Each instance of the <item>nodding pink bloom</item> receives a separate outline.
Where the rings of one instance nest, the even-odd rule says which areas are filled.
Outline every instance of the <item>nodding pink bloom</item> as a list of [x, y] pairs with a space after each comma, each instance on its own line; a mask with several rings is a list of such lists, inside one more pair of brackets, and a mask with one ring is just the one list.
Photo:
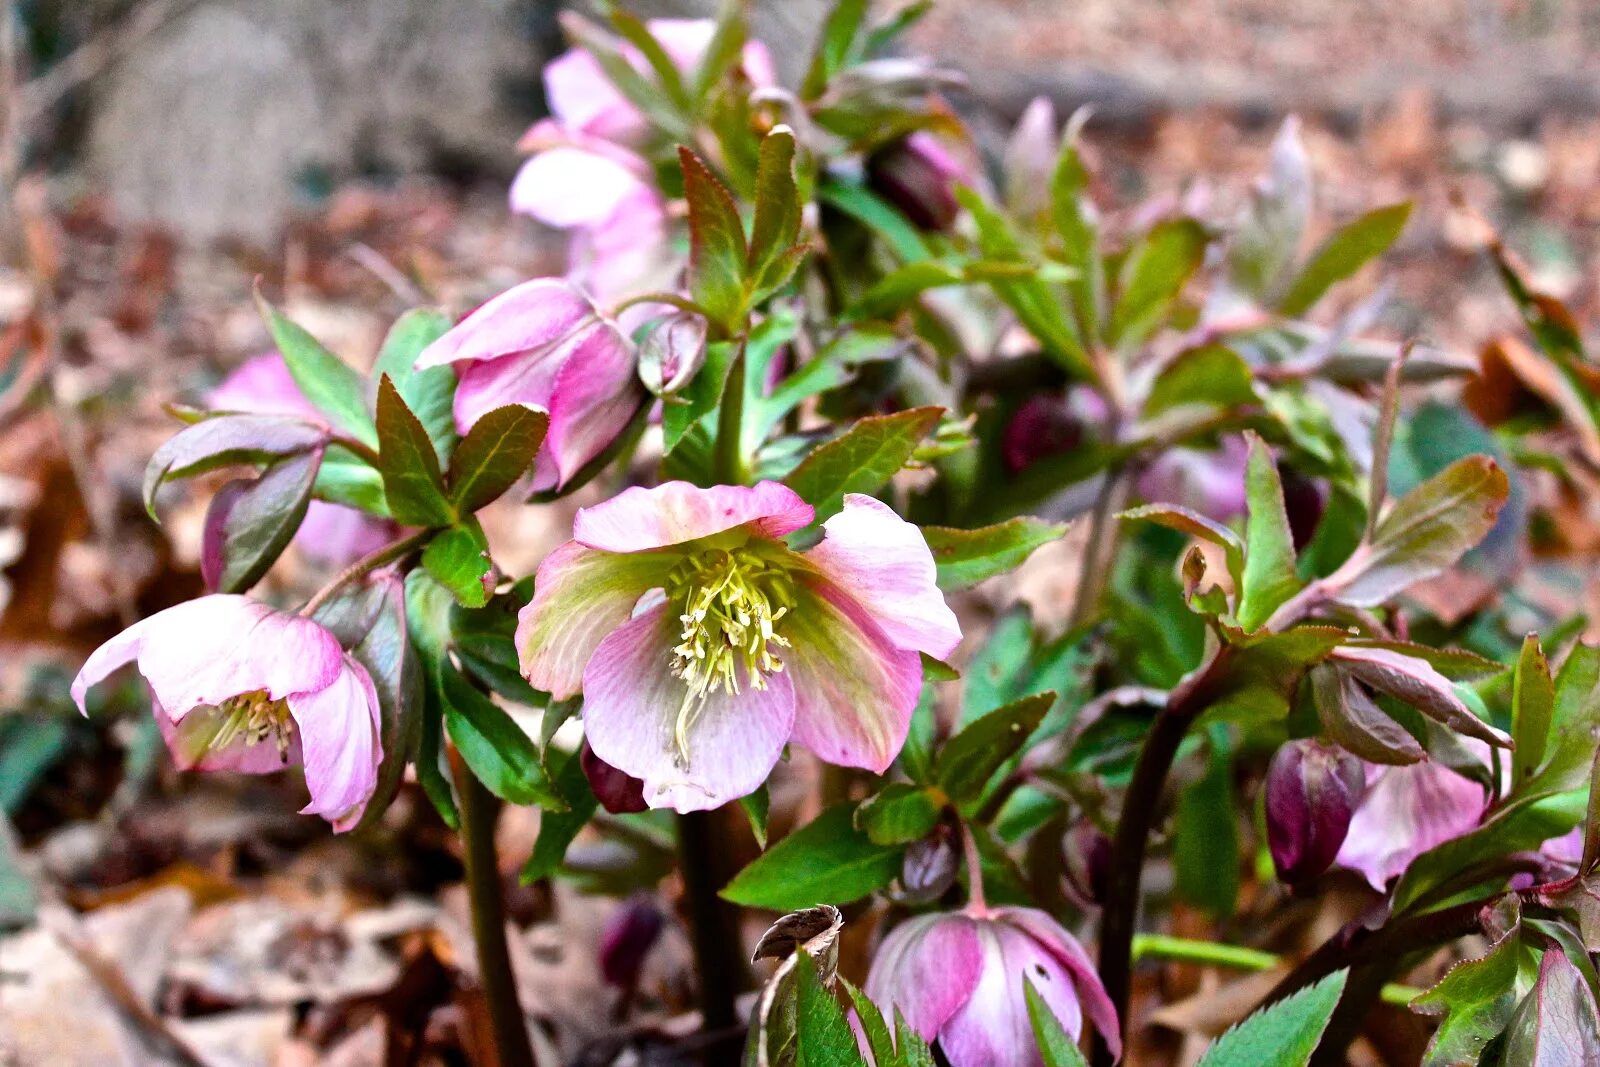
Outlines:
[[[672, 249], [665, 200], [655, 185], [651, 165], [636, 151], [650, 129], [644, 116], [617, 89], [591, 53], [581, 48], [569, 50], [546, 66], [543, 80], [552, 117], [536, 123], [521, 140], [521, 147], [534, 153], [518, 172], [510, 191], [511, 210], [572, 233], [569, 255], [569, 276], [605, 302], [644, 290], [669, 288], [682, 263]], [[676, 66], [687, 75], [697, 69], [716, 31], [712, 20], [659, 19], [646, 24]], [[770, 56], [759, 42], [748, 42], [743, 50], [742, 71], [754, 86], [776, 84]], [[630, 44], [623, 44], [621, 54], [646, 77], [652, 76], [645, 58]]]
[[559, 488], [617, 439], [647, 395], [636, 376], [634, 347], [571, 282], [546, 278], [523, 283], [489, 300], [423, 351], [416, 364], [417, 369], [456, 363], [459, 377], [453, 416], [463, 434], [490, 410], [515, 403], [548, 412], [548, 429], [534, 466], [533, 489], [544, 490]]
[[867, 162], [868, 183], [873, 189], [896, 206], [918, 227], [930, 231], [946, 230], [955, 220], [961, 208], [954, 193], [957, 185], [972, 185], [975, 177], [971, 169], [957, 158], [932, 134], [919, 130], [875, 153]]
[[[399, 530], [396, 524], [354, 508], [313, 499], [294, 538], [295, 548], [307, 558], [330, 567], [342, 567], [392, 541]], [[234, 370], [205, 397], [209, 409], [256, 414], [281, 414], [325, 422], [325, 417], [307, 401], [292, 378], [282, 355], [274, 351], [253, 357]]]
[[891, 1019], [896, 1008], [920, 1037], [937, 1044], [952, 1067], [989, 1067], [1000, 1064], [1028, 1067], [1042, 1064], [1028, 1014], [1024, 980], [1030, 981], [1066, 1032], [1078, 1037], [1086, 1015], [1116, 1056], [1121, 1054], [1117, 1014], [1082, 946], [1046, 913], [1026, 907], [1003, 907], [978, 911], [922, 915], [905, 921], [888, 933], [874, 959], [863, 990]]
[[1137, 485], [1139, 495], [1149, 502], [1179, 504], [1219, 522], [1226, 522], [1243, 514], [1245, 510], [1244, 475], [1249, 449], [1241, 436], [1224, 437], [1220, 447], [1212, 452], [1179, 447], [1166, 450], [1140, 475]]
[[943, 658], [959, 643], [959, 626], [935, 584], [935, 564], [920, 531], [874, 498], [848, 494], [842, 511], [822, 524], [823, 540], [804, 552], [793, 551], [781, 538], [811, 524], [815, 511], [791, 490], [776, 483], [706, 488], [673, 481], [650, 489], [634, 488], [576, 515], [572, 540], [554, 550], [538, 568], [533, 601], [521, 612], [516, 641], [524, 673], [532, 684], [561, 700], [583, 692], [585, 737], [598, 758], [643, 782], [647, 804], [684, 811], [713, 808], [759, 788], [789, 742], [798, 743], [828, 762], [884, 772], [900, 750], [922, 685], [921, 653]]
[[[1366, 788], [1335, 861], [1337, 865], [1359, 872], [1380, 892], [1418, 856], [1440, 844], [1477, 828], [1486, 809], [1487, 797], [1483, 786], [1433, 760], [1402, 766], [1366, 765]], [[1470, 738], [1461, 742], [1475, 750], [1482, 749], [1487, 763], [1487, 746]]]
[[381, 754], [379, 698], [367, 670], [343, 650], [334, 635], [316, 622], [237, 595], [211, 595], [171, 607], [133, 625], [92, 653], [71, 685], [72, 698], [83, 711], [88, 688], [125, 664], [134, 663], [152, 691], [155, 716], [178, 768], [263, 774], [302, 764], [311, 801], [301, 812], [323, 816], [340, 832], [357, 825], [375, 788]]

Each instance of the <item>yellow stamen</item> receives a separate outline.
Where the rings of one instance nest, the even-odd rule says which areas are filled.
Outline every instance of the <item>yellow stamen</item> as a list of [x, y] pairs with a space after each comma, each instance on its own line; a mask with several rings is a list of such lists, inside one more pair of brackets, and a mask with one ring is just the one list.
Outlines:
[[271, 700], [265, 690], [256, 690], [225, 699], [210, 710], [217, 725], [216, 732], [204, 743], [207, 750], [220, 751], [242, 736], [247, 748], [271, 738], [276, 745], [281, 761], [287, 765], [293, 732], [293, 722], [285, 699]]

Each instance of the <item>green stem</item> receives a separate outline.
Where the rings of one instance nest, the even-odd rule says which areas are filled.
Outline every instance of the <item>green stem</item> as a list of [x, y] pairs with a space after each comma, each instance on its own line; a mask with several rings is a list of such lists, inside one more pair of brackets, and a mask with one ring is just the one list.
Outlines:
[[[1132, 951], [1135, 962], [1146, 957], [1217, 966], [1256, 972], [1270, 970], [1283, 964], [1282, 958], [1275, 954], [1241, 946], [1155, 934], [1139, 934], [1134, 937]], [[1396, 1006], [1404, 1006], [1425, 991], [1416, 987], [1390, 982], [1383, 987], [1381, 995], [1384, 1002]]]
[[746, 364], [744, 339], [740, 339], [727, 374], [720, 406], [712, 468], [713, 484], [742, 485], [749, 481], [749, 472], [743, 452], [743, 422], [746, 387]]
[[434, 530], [424, 530], [414, 533], [382, 547], [349, 565], [315, 593], [301, 610], [299, 614], [309, 617], [345, 585], [381, 567], [402, 559], [421, 546], [434, 534]]
[[479, 962], [480, 978], [495, 1041], [497, 1067], [536, 1067], [526, 1023], [519, 1000], [506, 937], [506, 916], [494, 836], [500, 803], [472, 773], [455, 749], [450, 749], [450, 759], [460, 802], [460, 830], [464, 845], [466, 877], [474, 940]]

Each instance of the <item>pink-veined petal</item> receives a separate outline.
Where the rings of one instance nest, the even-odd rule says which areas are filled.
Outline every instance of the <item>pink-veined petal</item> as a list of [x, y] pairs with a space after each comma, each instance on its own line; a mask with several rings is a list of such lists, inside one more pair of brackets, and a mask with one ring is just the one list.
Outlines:
[[414, 364], [418, 370], [464, 360], [490, 360], [505, 356], [527, 354], [559, 342], [595, 314], [590, 302], [565, 279], [541, 278], [517, 285], [484, 303], [425, 349]]
[[940, 1030], [971, 994], [977, 982], [983, 959], [974, 920], [963, 914], [934, 914], [907, 919], [888, 933], [875, 955], [863, 991], [891, 1020], [897, 1008], [912, 1029], [930, 1043], [937, 1038]]
[[643, 133], [646, 127], [644, 118], [607, 77], [592, 54], [582, 49], [570, 49], [546, 64], [543, 74], [546, 96], [551, 113], [563, 124], [593, 135], [619, 141], [628, 141]]
[[786, 674], [770, 675], [765, 689], [756, 689], [747, 677], [740, 677], [741, 691], [732, 695], [719, 689], [709, 693], [687, 729], [687, 758], [680, 750], [675, 732], [686, 693], [685, 683], [671, 673], [672, 649], [678, 639], [678, 627], [665, 604], [637, 616], [611, 633], [595, 651], [583, 676], [585, 736], [597, 757], [644, 782], [645, 801], [652, 807], [688, 811], [710, 809], [754, 791], [765, 781], [790, 736], [794, 718], [794, 693]]
[[1065, 1031], [1075, 1037], [1081, 1030], [1082, 1019], [1072, 978], [1058, 959], [1028, 934], [997, 919], [975, 922], [982, 958], [980, 974], [970, 996], [942, 1027], [939, 1038], [941, 1048], [953, 1067], [986, 1067], [1000, 1064], [1029, 1067], [1043, 1063], [1033, 1036], [1024, 990], [1024, 976], [1030, 978]]
[[1421, 853], [1477, 827], [1487, 802], [1482, 786], [1432, 760], [1408, 766], [1367, 766], [1367, 790], [1351, 821], [1347, 835], [1335, 861], [1339, 866], [1358, 871], [1380, 892]]
[[636, 375], [636, 358], [631, 344], [610, 323], [597, 323], [595, 327], [582, 333], [562, 363], [549, 402], [549, 427], [535, 467], [535, 489], [558, 488], [607, 448], [626, 427], [646, 395]]
[[936, 564], [920, 530], [877, 499], [865, 495], [846, 494], [843, 509], [823, 523], [824, 539], [804, 554], [825, 576], [861, 604], [896, 645], [943, 659], [957, 646], [961, 637], [960, 625], [936, 584]]
[[327, 418], [305, 398], [294, 381], [281, 354], [273, 351], [252, 358], [241, 364], [207, 395], [206, 404], [211, 410], [248, 413], [292, 415], [322, 422]]
[[886, 770], [903, 745], [922, 685], [922, 664], [918, 652], [897, 647], [864, 609], [825, 580], [808, 578], [800, 590], [797, 605], [782, 621], [780, 629], [788, 644], [778, 654], [793, 681], [797, 699], [794, 740], [829, 763], [867, 768], [878, 774]]
[[376, 787], [377, 769], [382, 756], [378, 697], [370, 676], [362, 665], [346, 654], [342, 668], [332, 683], [319, 691], [291, 696], [288, 702], [300, 741], [306, 782], [310, 800], [301, 813], [322, 815], [340, 832], [356, 826]]
[[642, 190], [650, 189], [642, 176], [617, 158], [575, 146], [557, 146], [537, 153], [524, 162], [514, 179], [509, 192], [510, 204], [515, 212], [529, 215], [550, 226], [564, 228], [597, 226], [607, 221]]
[[119, 633], [94, 650], [86, 660], [71, 684], [70, 691], [71, 698], [81, 712], [86, 714], [85, 700], [88, 689], [119, 668], [135, 661], [139, 656], [143, 638], [157, 615], [138, 622]]
[[666, 553], [617, 554], [599, 551], [568, 541], [548, 555], [537, 570], [534, 598], [521, 610], [515, 640], [524, 674], [533, 686], [563, 700], [577, 694], [583, 686], [584, 668], [605, 636], [628, 620], [643, 593], [661, 584], [679, 557]]
[[[1121, 1042], [1120, 1024], [1115, 1007], [1105, 990], [1094, 965], [1078, 941], [1045, 912], [1033, 908], [1012, 906], [998, 909], [997, 914], [1005, 921], [1029, 934], [1061, 963], [1072, 979], [1075, 1002], [1089, 1018], [1114, 1055], [1121, 1058]], [[1054, 1008], [1055, 1003], [1047, 994], [1046, 999]], [[1047, 993], [1038, 981], [1041, 993]]]
[[777, 538], [810, 524], [815, 511], [788, 487], [766, 480], [752, 487], [730, 486], [698, 487], [683, 481], [670, 481], [652, 488], [632, 487], [601, 504], [579, 510], [574, 521], [574, 539], [591, 547], [625, 554], [676, 545], [750, 524], [762, 536]]

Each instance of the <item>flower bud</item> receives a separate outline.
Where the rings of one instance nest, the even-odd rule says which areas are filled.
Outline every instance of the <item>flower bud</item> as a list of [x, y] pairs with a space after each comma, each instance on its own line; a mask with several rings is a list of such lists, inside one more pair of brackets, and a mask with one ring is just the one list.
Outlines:
[[673, 395], [688, 385], [703, 363], [706, 352], [707, 323], [702, 316], [689, 312], [678, 312], [657, 321], [650, 329], [639, 349], [639, 376], [646, 388], [657, 397]]
[[647, 894], [639, 893], [621, 905], [608, 920], [602, 932], [598, 952], [598, 959], [602, 978], [608, 985], [629, 990], [636, 985], [646, 956], [659, 938], [664, 922], [661, 911]]
[[1084, 907], [1104, 905], [1111, 862], [1112, 843], [1110, 838], [1088, 819], [1080, 819], [1062, 837], [1064, 868], [1063, 889], [1074, 902]]
[[596, 797], [608, 813], [617, 814], [643, 812], [648, 806], [644, 798], [642, 780], [634, 777], [604, 761], [585, 743], [580, 753], [581, 767]]
[[912, 844], [904, 855], [897, 899], [905, 904], [925, 904], [938, 899], [954, 884], [959, 863], [957, 850], [948, 827], [941, 825], [930, 835]]
[[960, 211], [953, 187], [972, 181], [969, 171], [930, 134], [918, 131], [880, 150], [867, 160], [868, 187], [897, 207], [913, 223], [924, 230], [941, 231], [949, 228]]
[[1265, 785], [1266, 825], [1269, 848], [1279, 878], [1291, 887], [1299, 887], [1320, 875], [1332, 865], [1346, 837], [1355, 810], [1365, 791], [1365, 774], [1360, 760], [1342, 749], [1313, 739], [1292, 740], [1280, 748], [1269, 765]]
[[1314, 535], [1326, 509], [1328, 491], [1325, 483], [1305, 475], [1280, 463], [1279, 470], [1287, 515], [1296, 552], [1303, 551]]
[[1002, 458], [1012, 473], [1019, 472], [1039, 460], [1069, 452], [1099, 437], [1109, 412], [1103, 398], [1090, 388], [1079, 386], [1071, 389], [1063, 396], [1035, 395], [1024, 402], [1007, 423], [1001, 437]]

